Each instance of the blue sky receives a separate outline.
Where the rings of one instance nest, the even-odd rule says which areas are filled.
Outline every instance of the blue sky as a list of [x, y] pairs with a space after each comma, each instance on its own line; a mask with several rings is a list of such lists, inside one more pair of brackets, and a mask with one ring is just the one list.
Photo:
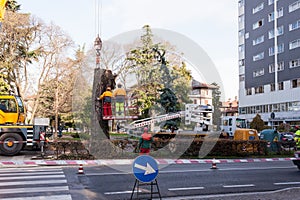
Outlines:
[[[76, 44], [81, 45], [85, 44], [87, 47], [91, 47], [98, 32], [100, 32], [102, 40], [107, 40], [115, 36], [131, 30], [141, 29], [145, 24], [149, 24], [152, 28], [165, 29], [177, 32], [184, 35], [202, 47], [214, 63], [221, 76], [225, 90], [225, 99], [232, 98], [238, 95], [238, 0], [16, 0], [21, 6], [21, 12], [30, 13], [48, 23], [52, 22], [60, 27], [73, 38]], [[96, 13], [97, 7], [102, 11], [99, 15], [100, 19], [100, 30], [97, 29], [96, 19], [99, 19]]]

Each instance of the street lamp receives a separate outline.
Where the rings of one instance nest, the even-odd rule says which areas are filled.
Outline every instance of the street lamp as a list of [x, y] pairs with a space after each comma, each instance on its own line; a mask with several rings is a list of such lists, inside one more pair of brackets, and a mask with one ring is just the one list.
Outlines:
[[94, 42], [94, 47], [96, 51], [96, 67], [99, 68], [100, 66], [100, 52], [102, 48], [102, 42], [98, 34], [97, 37]]

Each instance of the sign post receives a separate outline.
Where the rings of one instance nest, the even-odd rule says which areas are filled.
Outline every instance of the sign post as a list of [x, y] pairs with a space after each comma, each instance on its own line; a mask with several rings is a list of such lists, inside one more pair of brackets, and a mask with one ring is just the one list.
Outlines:
[[[146, 185], [150, 185], [151, 187], [151, 191], [150, 195], [152, 200], [153, 194], [158, 194], [160, 199], [161, 199], [161, 197], [158, 185], [156, 178], [158, 174], [158, 165], [155, 159], [150, 156], [146, 155], [141, 155], [134, 160], [132, 167], [133, 173], [136, 179], [135, 182], [134, 187], [132, 191], [131, 198], [132, 200], [135, 190], [137, 194], [137, 198], [138, 200], [139, 190], [140, 186]], [[157, 192], [153, 192], [153, 186], [156, 186]]]

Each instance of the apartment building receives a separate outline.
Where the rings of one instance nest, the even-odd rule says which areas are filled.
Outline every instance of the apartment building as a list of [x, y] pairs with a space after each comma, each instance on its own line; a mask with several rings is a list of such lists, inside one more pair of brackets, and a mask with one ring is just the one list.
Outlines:
[[267, 124], [277, 126], [282, 123], [288, 123], [292, 125], [300, 124], [300, 0], [238, 0], [239, 14], [239, 78], [239, 116], [247, 119], [248, 121], [252, 121], [253, 117], [258, 113]]

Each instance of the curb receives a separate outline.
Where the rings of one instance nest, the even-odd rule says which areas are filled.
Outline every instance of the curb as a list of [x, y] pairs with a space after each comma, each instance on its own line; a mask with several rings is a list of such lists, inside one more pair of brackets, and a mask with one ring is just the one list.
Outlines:
[[[27, 160], [5, 161], [0, 161], [0, 167], [6, 167], [27, 166], [57, 166], [92, 165], [106, 166], [113, 165], [131, 165], [135, 159], [112, 159], [110, 160]], [[294, 158], [261, 158], [259, 159], [156, 159], [157, 163], [162, 165], [173, 164], [211, 164], [215, 162], [222, 164], [223, 163], [246, 163], [263, 162], [286, 161], [291, 161], [296, 159]]]

